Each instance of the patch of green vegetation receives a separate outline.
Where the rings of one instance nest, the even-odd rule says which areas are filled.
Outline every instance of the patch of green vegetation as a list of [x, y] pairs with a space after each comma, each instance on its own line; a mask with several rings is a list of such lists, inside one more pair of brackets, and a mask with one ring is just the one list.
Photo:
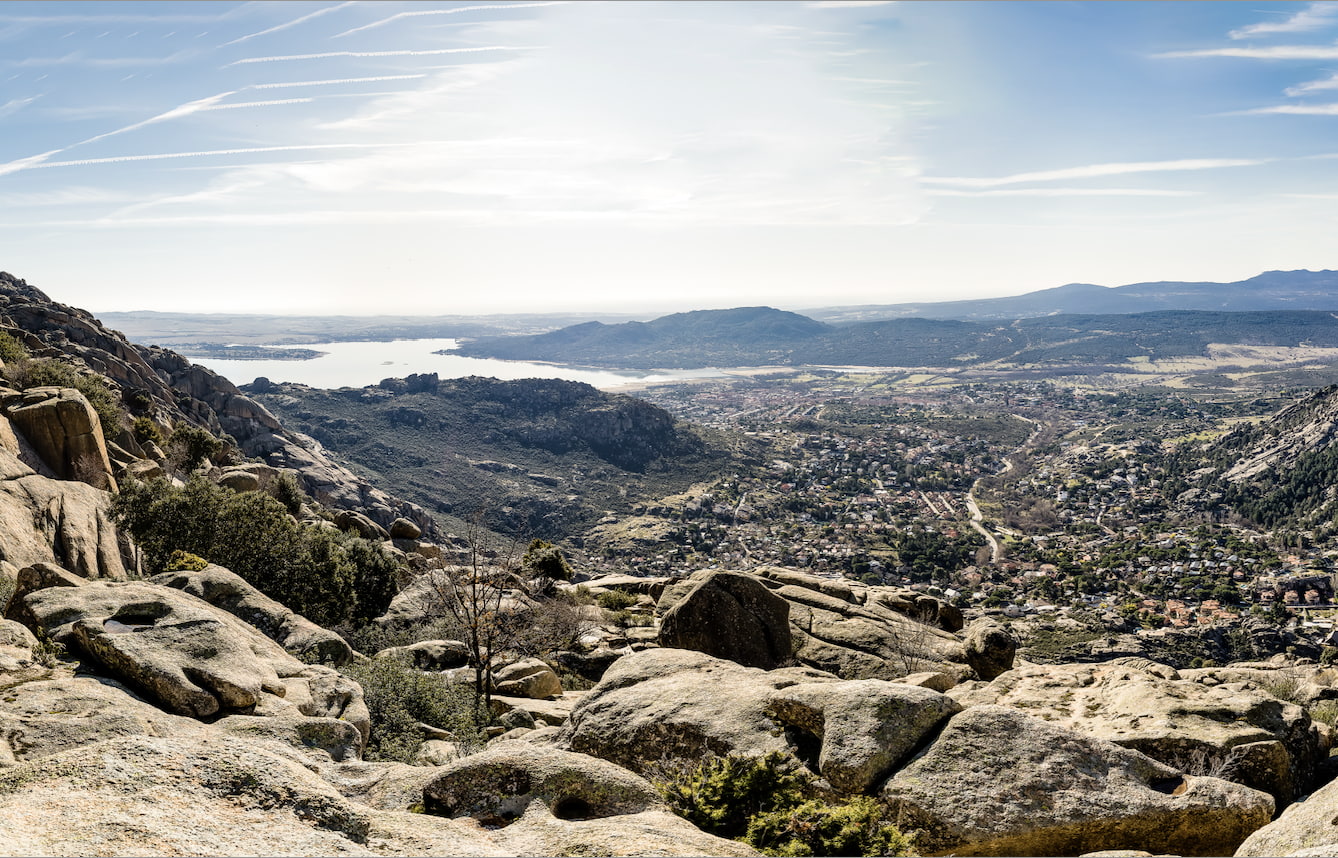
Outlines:
[[488, 528], [496, 533], [558, 543], [595, 525], [609, 511], [628, 515], [636, 505], [678, 493], [724, 470], [740, 444], [676, 422], [663, 410], [632, 397], [603, 393], [587, 385], [556, 380], [501, 381], [481, 378], [444, 380], [418, 376], [387, 380], [374, 387], [328, 391], [289, 385], [273, 385], [252, 393], [290, 427], [311, 436], [359, 476], [425, 508], [444, 530], [464, 531], [477, 509], [488, 509]]
[[341, 532], [299, 526], [277, 500], [261, 492], [237, 493], [196, 474], [181, 488], [162, 479], [127, 483], [113, 501], [113, 517], [133, 535], [144, 556], [145, 568], [152, 573], [167, 570], [175, 552], [186, 552], [232, 570], [267, 595], [321, 625], [331, 626], [350, 621], [366, 621], [383, 613], [394, 593], [400, 566], [377, 545]]
[[914, 855], [912, 839], [898, 831], [885, 816], [885, 808], [867, 795], [834, 802], [814, 797], [813, 776], [780, 753], [774, 752], [764, 757], [727, 756], [710, 758], [693, 768], [681, 768], [653, 780], [673, 811], [708, 833], [746, 842], [766, 855], [795, 856]]
[[28, 359], [30, 354], [24, 345], [8, 332], [0, 332], [0, 362], [9, 364]]
[[379, 658], [361, 665], [352, 664], [344, 668], [344, 673], [362, 685], [365, 702], [371, 715], [372, 728], [365, 754], [367, 760], [412, 762], [424, 739], [421, 723], [448, 731], [459, 749], [466, 754], [483, 746], [481, 731], [487, 721], [470, 686], [448, 682], [443, 676], [419, 671], [394, 658]]

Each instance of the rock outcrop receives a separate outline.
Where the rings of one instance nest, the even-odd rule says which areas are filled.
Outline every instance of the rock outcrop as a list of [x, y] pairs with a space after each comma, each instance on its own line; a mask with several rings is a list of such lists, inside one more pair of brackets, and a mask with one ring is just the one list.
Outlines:
[[358, 687], [329, 668], [301, 663], [253, 627], [199, 599], [178, 590], [144, 582], [92, 582], [80, 587], [51, 587], [24, 595], [22, 602], [37, 626], [54, 641], [83, 653], [107, 671], [170, 712], [202, 719], [231, 712], [283, 713], [346, 718], [366, 735], [370, 721]]
[[927, 689], [874, 680], [848, 682], [809, 668], [784, 668], [766, 672], [688, 650], [654, 649], [628, 655], [614, 664], [597, 685], [578, 702], [557, 740], [558, 746], [606, 759], [637, 772], [650, 771], [664, 756], [695, 761], [707, 755], [782, 753], [802, 765], [809, 765], [836, 788], [857, 794], [882, 777], [958, 707], [948, 698]]
[[660, 646], [699, 651], [750, 667], [772, 669], [787, 663], [793, 654], [789, 624], [789, 603], [766, 588], [756, 577], [737, 573], [713, 572], [703, 576], [663, 613], [659, 633]]
[[1338, 781], [1332, 781], [1302, 801], [1292, 804], [1275, 820], [1252, 833], [1240, 846], [1234, 854], [1240, 858], [1264, 858], [1268, 856], [1299, 855], [1338, 855]]
[[33, 447], [38, 456], [63, 480], [77, 480], [101, 489], [116, 490], [116, 485], [106, 443], [97, 413], [82, 393], [72, 388], [39, 387], [3, 396], [3, 412]]
[[983, 687], [960, 686], [948, 694], [964, 705], [995, 704], [1013, 707], [1074, 732], [1110, 741], [1142, 752], [1166, 764], [1188, 772], [1217, 775], [1272, 794], [1280, 808], [1312, 788], [1322, 755], [1318, 733], [1302, 708], [1247, 689], [1238, 683], [1211, 687], [1183, 680], [1164, 678], [1153, 671], [1120, 664], [1070, 664], [1018, 666]]
[[887, 781], [880, 794], [906, 830], [919, 830], [917, 848], [925, 855], [1076, 855], [1097, 850], [1128, 849], [1189, 856], [1230, 854], [1253, 831], [1267, 822], [1274, 811], [1271, 796], [1216, 778], [1187, 776], [1142, 754], [1099, 739], [1083, 737], [1007, 707], [979, 705], [954, 717], [926, 750]]
[[[0, 325], [16, 331], [34, 357], [70, 360], [106, 378], [138, 412], [164, 427], [186, 424], [201, 427], [216, 435], [230, 434], [245, 455], [263, 457], [271, 467], [292, 469], [307, 492], [329, 506], [358, 510], [386, 526], [399, 517], [412, 521], [430, 536], [437, 532], [435, 522], [424, 510], [381, 492], [328, 457], [316, 442], [288, 430], [263, 406], [226, 379], [168, 349], [130, 344], [120, 333], [106, 329], [88, 312], [52, 301], [44, 292], [9, 274], [0, 271]], [[65, 456], [54, 447], [42, 456], [60, 477]], [[71, 441], [83, 436], [71, 429], [60, 434]], [[117, 443], [136, 444], [127, 432], [122, 434]], [[62, 404], [62, 419], [70, 407]], [[101, 463], [107, 460], [105, 444]]]
[[152, 583], [180, 590], [225, 610], [259, 630], [291, 654], [307, 662], [343, 665], [353, 658], [352, 648], [337, 634], [314, 623], [260, 592], [238, 575], [222, 567], [211, 564], [199, 571], [186, 570], [162, 573], [150, 579]]

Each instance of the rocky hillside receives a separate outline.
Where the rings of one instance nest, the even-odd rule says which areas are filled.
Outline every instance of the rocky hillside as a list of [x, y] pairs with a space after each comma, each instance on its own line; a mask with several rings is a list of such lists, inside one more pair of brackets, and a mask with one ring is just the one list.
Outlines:
[[402, 516], [428, 529], [436, 525], [421, 509], [391, 497], [330, 459], [320, 449], [285, 429], [273, 414], [227, 380], [167, 349], [131, 344], [121, 333], [107, 329], [88, 312], [55, 302], [38, 289], [9, 274], [0, 272], [0, 330], [14, 336], [34, 359], [55, 358], [81, 368], [84, 373], [102, 378], [110, 390], [116, 425], [105, 428], [110, 469], [120, 473], [135, 462], [152, 460], [153, 454], [132, 431], [132, 418], [147, 417], [166, 435], [179, 425], [196, 426], [216, 435], [226, 435], [243, 457], [258, 457], [273, 467], [295, 471], [307, 492], [326, 505], [363, 512], [385, 526]]
[[245, 389], [284, 422], [373, 482], [434, 512], [440, 523], [454, 528], [481, 510], [490, 528], [522, 536], [558, 539], [578, 536], [610, 513], [623, 514], [719, 474], [739, 451], [736, 445], [681, 424], [659, 407], [629, 396], [603, 393], [586, 384], [550, 379], [507, 381], [477, 377], [440, 381], [434, 374], [384, 380], [380, 385], [329, 391], [293, 384], [254, 383]]
[[1310, 529], [1329, 526], [1338, 514], [1338, 497], [1334, 490], [1338, 475], [1338, 386], [1330, 386], [1307, 395], [1261, 422], [1240, 425], [1231, 432], [1208, 443], [1181, 451], [1171, 463], [1180, 483], [1180, 494], [1206, 509], [1228, 510], [1263, 528]]

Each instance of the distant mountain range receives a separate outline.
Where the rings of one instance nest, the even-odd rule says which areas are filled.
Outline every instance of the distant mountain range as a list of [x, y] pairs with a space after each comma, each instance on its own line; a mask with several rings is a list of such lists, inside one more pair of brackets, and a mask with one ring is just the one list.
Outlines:
[[798, 314], [765, 307], [676, 314], [645, 323], [606, 324], [591, 322], [537, 335], [484, 338], [462, 346], [459, 353], [469, 356], [638, 369], [801, 365], [917, 367], [1046, 366], [1129, 368], [1130, 359], [1148, 361], [1209, 355], [1209, 345], [1272, 346], [1309, 346], [1338, 348], [1338, 314], [1326, 311], [1269, 311], [1245, 312], [1165, 311], [1131, 314], [1063, 314], [996, 322], [908, 318], [840, 324], [823, 323]]
[[1112, 287], [1076, 283], [1015, 296], [973, 300], [836, 307], [805, 311], [810, 318], [832, 323], [915, 317], [963, 320], [1008, 320], [1065, 313], [1108, 314], [1144, 313], [1159, 310], [1252, 311], [1279, 310], [1338, 310], [1338, 270], [1269, 271], [1246, 280], [1228, 283], [1159, 281]]

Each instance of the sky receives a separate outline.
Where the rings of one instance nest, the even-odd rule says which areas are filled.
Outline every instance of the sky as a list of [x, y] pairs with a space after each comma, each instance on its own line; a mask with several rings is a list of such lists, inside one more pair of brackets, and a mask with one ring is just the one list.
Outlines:
[[0, 266], [60, 301], [94, 310], [305, 313], [659, 312], [762, 304], [791, 309], [1012, 295], [1077, 281], [1112, 286], [1152, 280], [1236, 281], [1267, 270], [1338, 267], [1338, 2], [581, 2], [62, 2], [0, 3]]

